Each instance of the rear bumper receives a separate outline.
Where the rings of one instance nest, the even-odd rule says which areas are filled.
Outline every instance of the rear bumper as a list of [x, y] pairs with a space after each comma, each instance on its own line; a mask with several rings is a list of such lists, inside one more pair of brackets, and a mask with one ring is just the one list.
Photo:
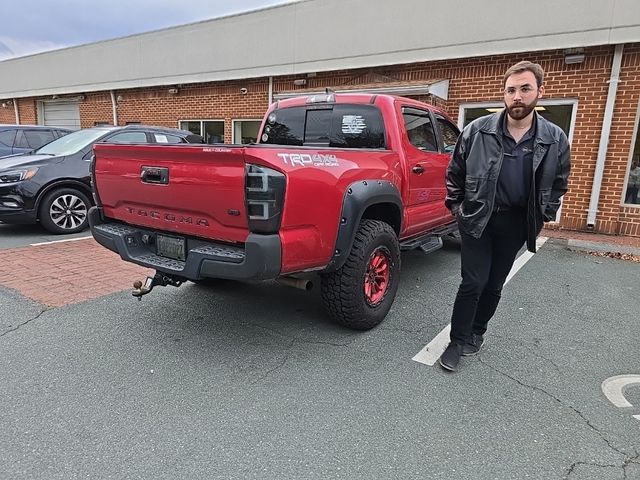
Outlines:
[[[243, 280], [257, 280], [272, 279], [278, 277], [281, 270], [281, 243], [278, 235], [269, 235], [249, 234], [244, 246], [235, 246], [213, 241], [202, 240], [191, 237], [184, 237], [186, 242], [186, 261], [176, 260], [157, 255], [154, 241], [157, 231], [134, 226], [111, 220], [104, 220], [99, 207], [92, 207], [89, 212], [89, 220], [92, 234], [96, 241], [106, 248], [119, 254], [123, 260], [189, 280], [199, 280], [205, 278], [219, 278]], [[173, 233], [167, 233], [173, 236], [178, 236]]]

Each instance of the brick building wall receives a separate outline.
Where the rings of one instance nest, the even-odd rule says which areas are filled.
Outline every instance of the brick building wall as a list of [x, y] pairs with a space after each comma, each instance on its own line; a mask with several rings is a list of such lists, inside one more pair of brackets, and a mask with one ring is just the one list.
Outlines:
[[[545, 71], [545, 98], [578, 100], [578, 105], [572, 145], [572, 170], [568, 192], [564, 198], [560, 223], [562, 228], [582, 230], [587, 228], [586, 221], [600, 139], [614, 51], [614, 46], [585, 48], [585, 60], [582, 64], [566, 65], [562, 50], [419, 63], [318, 73], [314, 76], [281, 76], [273, 79], [273, 92], [318, 91], [328, 87], [339, 89], [428, 83], [444, 79], [450, 80], [448, 101], [429, 96], [414, 97], [444, 108], [456, 121], [461, 103], [502, 102], [502, 77], [505, 70], [516, 62], [525, 59], [540, 63]], [[117, 105], [118, 123], [137, 122], [174, 127], [182, 120], [225, 120], [225, 142], [232, 142], [232, 119], [260, 119], [268, 107], [268, 78], [254, 79], [175, 86], [177, 93], [169, 93], [169, 86], [150, 88], [120, 90], [115, 93], [119, 98]], [[623, 188], [630, 158], [640, 99], [640, 43], [625, 46], [595, 230], [604, 233], [640, 236], [640, 207], [622, 206]], [[113, 119], [110, 92], [86, 93], [80, 105], [81, 127], [90, 127], [98, 123], [111, 123]], [[37, 123], [37, 99], [21, 99], [19, 103], [21, 123]], [[13, 108], [1, 108], [0, 123], [14, 123]], [[305, 86], [295, 86], [294, 79], [306, 78]]]

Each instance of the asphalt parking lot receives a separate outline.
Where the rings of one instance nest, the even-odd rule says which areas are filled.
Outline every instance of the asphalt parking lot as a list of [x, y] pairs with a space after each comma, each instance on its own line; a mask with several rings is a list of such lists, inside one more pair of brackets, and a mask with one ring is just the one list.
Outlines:
[[567, 250], [565, 241], [551, 240], [508, 282], [500, 308], [491, 324], [486, 348], [476, 357], [465, 357], [460, 372], [453, 375], [411, 359], [447, 325], [459, 277], [459, 250], [454, 240], [429, 256], [417, 251], [403, 253], [402, 283], [391, 313], [379, 327], [365, 333], [346, 330], [329, 322], [322, 309], [317, 289], [307, 293], [270, 282], [245, 284], [223, 280], [206, 287], [193, 284], [156, 289], [139, 302], [127, 290], [146, 270], [128, 265], [87, 238], [53, 244], [36, 228], [0, 226], [0, 383], [4, 392], [0, 397], [0, 479], [61, 478], [372, 479], [640, 479], [640, 383], [630, 383], [619, 392], [631, 406], [617, 406], [602, 390], [603, 380], [623, 374], [630, 382], [640, 374], [640, 264]]

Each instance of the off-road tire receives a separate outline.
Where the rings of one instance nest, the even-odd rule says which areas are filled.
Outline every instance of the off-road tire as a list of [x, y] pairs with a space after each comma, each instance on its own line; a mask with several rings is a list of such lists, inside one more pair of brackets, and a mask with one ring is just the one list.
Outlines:
[[[378, 325], [386, 316], [394, 300], [398, 286], [400, 270], [400, 252], [398, 238], [390, 225], [384, 222], [375, 220], [363, 220], [360, 224], [349, 254], [343, 266], [334, 272], [321, 274], [321, 296], [325, 308], [332, 319], [343, 326], [358, 330], [368, 330]], [[375, 302], [371, 302], [371, 293], [366, 291], [368, 276], [374, 261], [380, 261], [387, 267], [388, 277], [384, 291], [380, 292], [381, 298]]]
[[92, 204], [87, 195], [79, 190], [72, 188], [60, 188], [47, 193], [41, 201], [38, 213], [38, 218], [42, 226], [47, 230], [55, 234], [68, 234], [80, 232], [88, 227], [88, 211]]

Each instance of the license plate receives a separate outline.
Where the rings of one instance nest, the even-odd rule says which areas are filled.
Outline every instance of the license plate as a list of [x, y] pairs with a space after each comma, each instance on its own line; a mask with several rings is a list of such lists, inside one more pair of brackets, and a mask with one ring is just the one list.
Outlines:
[[161, 256], [183, 261], [185, 260], [185, 240], [182, 238], [174, 237], [158, 234], [156, 237], [156, 253]]

